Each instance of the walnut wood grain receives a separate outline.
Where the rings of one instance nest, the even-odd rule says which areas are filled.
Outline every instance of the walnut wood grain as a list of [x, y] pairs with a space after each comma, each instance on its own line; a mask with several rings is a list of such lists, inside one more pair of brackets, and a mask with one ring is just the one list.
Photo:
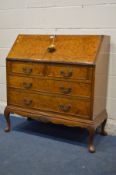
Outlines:
[[35, 78], [22, 76], [10, 75], [8, 77], [8, 87], [23, 89], [33, 91], [47, 93], [52, 93], [62, 95], [82, 97], [89, 98], [91, 97], [91, 89], [92, 87], [91, 83], [77, 82], [71, 82], [64, 80], [56, 80], [41, 78]]
[[101, 134], [106, 136], [105, 127], [108, 116], [106, 109], [107, 85], [108, 70], [109, 48], [110, 39], [108, 36], [98, 35], [62, 35], [56, 36], [54, 46], [55, 47], [54, 52], [48, 52], [48, 48], [53, 43], [49, 35], [19, 35], [7, 57], [6, 65], [7, 71], [7, 105], [4, 113], [7, 124], [5, 131], [10, 131], [11, 127], [10, 120], [10, 113], [14, 113], [33, 119], [39, 120], [43, 122], [51, 122], [57, 124], [62, 124], [68, 126], [74, 127], [78, 126], [88, 129], [88, 148], [89, 152], [95, 153], [94, 138], [97, 127], [101, 126]]
[[106, 108], [107, 93], [108, 81], [108, 73], [109, 57], [109, 40], [110, 38], [106, 36], [101, 44], [101, 46], [99, 52], [97, 53], [97, 57], [95, 69], [94, 76], [94, 88], [93, 86], [94, 92], [93, 97], [94, 101], [93, 106], [93, 116], [94, 118], [102, 111]]
[[[66, 113], [67, 115], [67, 117], [71, 115], [75, 116], [76, 117], [80, 116], [81, 118], [85, 118], [89, 119], [90, 117], [90, 100], [86, 99], [73, 99], [66, 97], [68, 98], [61, 96], [56, 96], [47, 94], [43, 94], [37, 93], [39, 94], [31, 93], [26, 92], [28, 91], [16, 90], [11, 88], [8, 90], [9, 92], [8, 96], [9, 100], [9, 105], [20, 106], [25, 108], [38, 109], [45, 111], [57, 112], [63, 114], [61, 113]], [[71, 108], [67, 111], [63, 110], [64, 108], [68, 108], [69, 105], [70, 107]], [[61, 108], [60, 106], [65, 106]]]
[[[93, 127], [96, 129], [101, 123], [102, 125], [101, 120], [102, 122], [105, 121], [107, 118], [106, 111], [104, 111], [97, 116], [97, 121], [96, 119], [92, 120], [79, 118], [71, 116], [67, 118], [67, 115], [62, 115], [58, 113], [47, 112], [43, 111], [36, 109], [38, 110], [27, 108], [26, 109], [24, 108], [12, 105], [7, 105], [8, 112], [9, 110], [10, 112], [11, 113], [15, 113], [21, 115], [25, 117], [29, 117], [34, 119], [39, 120], [41, 121], [43, 118], [47, 118], [46, 122], [51, 122], [57, 124], [61, 124], [72, 127], [77, 126], [84, 128], [88, 129], [87, 130], [92, 127]], [[57, 122], [58, 121], [60, 122]]]
[[[41, 60], [44, 61], [52, 62], [56, 61], [63, 62], [81, 63], [93, 63], [96, 58], [96, 53], [102, 40], [103, 36], [97, 35], [57, 35], [55, 39], [55, 48], [56, 48], [55, 52], [52, 53], [48, 52], [48, 48], [52, 42], [50, 35], [19, 35], [16, 40], [13, 46], [13, 47], [7, 57], [13, 59], [13, 58], [17, 58], [17, 60], [26, 59], [31, 59], [41, 61]], [[23, 44], [23, 48], [22, 46]]]
[[33, 63], [23, 62], [11, 61], [7, 61], [7, 66], [9, 70], [8, 74], [9, 73], [16, 74], [21, 74], [25, 75], [32, 76], [49, 77], [60, 78], [67, 80], [69, 79], [85, 80], [91, 80], [92, 72], [92, 68], [90, 68], [82, 66], [76, 66], [66, 65], [68, 66], [62, 65], [53, 64]]

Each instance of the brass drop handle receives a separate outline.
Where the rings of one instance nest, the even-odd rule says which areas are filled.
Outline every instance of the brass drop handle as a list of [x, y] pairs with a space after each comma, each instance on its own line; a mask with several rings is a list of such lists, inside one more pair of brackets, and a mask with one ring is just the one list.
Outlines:
[[64, 112], [69, 112], [70, 108], [71, 110], [71, 105], [66, 105], [60, 104], [59, 107], [60, 110]]
[[32, 100], [26, 99], [23, 100], [24, 104], [28, 106], [32, 104]]
[[61, 87], [60, 88], [61, 93], [66, 94], [67, 94], [71, 93], [72, 89], [73, 88], [69, 88]]
[[72, 71], [66, 72], [65, 73], [62, 69], [60, 72], [60, 73], [64, 78], [68, 78], [72, 77]]
[[24, 82], [23, 83], [23, 87], [27, 89], [28, 89], [32, 87], [32, 83]]
[[23, 67], [25, 68], [22, 69], [25, 74], [30, 74], [32, 72], [32, 68]]
[[55, 50], [55, 45], [53, 44], [49, 46], [47, 50], [48, 50], [49, 53], [51, 53], [55, 51], [56, 49]]

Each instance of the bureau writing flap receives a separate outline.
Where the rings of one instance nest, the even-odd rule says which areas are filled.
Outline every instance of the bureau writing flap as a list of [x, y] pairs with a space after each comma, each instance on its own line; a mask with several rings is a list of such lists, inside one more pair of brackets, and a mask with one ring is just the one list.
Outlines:
[[[96, 58], [100, 48], [102, 41], [104, 37], [103, 35], [58, 35], [54, 38], [49, 35], [19, 35], [16, 40], [12, 48], [7, 57], [9, 59], [20, 59], [24, 60], [26, 59], [39, 61], [46, 62], [64, 62], [74, 63], [91, 64], [95, 63]], [[53, 43], [55, 48], [53, 52], [49, 52], [49, 48]]]

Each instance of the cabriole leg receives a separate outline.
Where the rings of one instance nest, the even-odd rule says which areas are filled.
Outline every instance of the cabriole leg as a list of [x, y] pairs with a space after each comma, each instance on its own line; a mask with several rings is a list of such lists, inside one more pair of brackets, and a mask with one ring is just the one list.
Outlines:
[[28, 122], [29, 121], [32, 121], [33, 119], [29, 117], [27, 117]]
[[89, 152], [94, 153], [95, 151], [95, 147], [93, 143], [95, 132], [95, 128], [91, 127], [89, 128], [88, 129], [89, 133], [88, 142], [88, 148]]
[[10, 117], [10, 112], [7, 106], [4, 111], [4, 115], [6, 120], [6, 128], [4, 130], [5, 132], [9, 132], [11, 130]]
[[101, 130], [100, 134], [104, 136], [108, 135], [107, 134], [106, 130], [105, 132], [105, 128], [107, 120], [106, 118], [101, 125]]

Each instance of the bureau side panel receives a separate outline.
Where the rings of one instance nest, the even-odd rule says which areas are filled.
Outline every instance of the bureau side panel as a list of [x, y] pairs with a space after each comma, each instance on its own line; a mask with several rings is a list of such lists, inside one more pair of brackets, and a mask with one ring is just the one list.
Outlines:
[[102, 40], [102, 41], [99, 51], [97, 55], [97, 57], [95, 69], [94, 76], [95, 76], [94, 79], [94, 94], [93, 111], [93, 118], [94, 118], [104, 111], [105, 109], [106, 111], [106, 105], [107, 91], [108, 75], [109, 56], [110, 42], [110, 37], [108, 36], [104, 36]]
[[10, 66], [9, 62], [11, 61], [7, 61], [7, 58], [6, 61], [6, 78], [7, 90], [7, 106], [9, 103], [8, 92], [9, 94], [8, 85], [9, 83], [8, 76], [10, 72]]

